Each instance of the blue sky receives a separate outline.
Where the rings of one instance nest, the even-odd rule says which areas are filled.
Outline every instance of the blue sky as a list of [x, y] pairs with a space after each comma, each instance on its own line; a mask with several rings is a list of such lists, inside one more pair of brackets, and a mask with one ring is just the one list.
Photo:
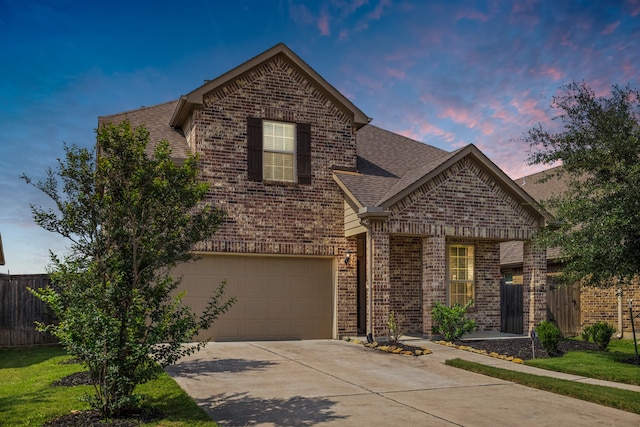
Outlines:
[[312, 1], [142, 1], [0, 0], [0, 215], [0, 227], [7, 264], [0, 267], [0, 273], [43, 273], [49, 259], [48, 251], [63, 252], [67, 243], [57, 236], [39, 229], [33, 222], [28, 204], [49, 206], [41, 194], [18, 178], [23, 172], [38, 180], [62, 153], [63, 142], [90, 147], [95, 140], [97, 117], [173, 100], [282, 41], [382, 127], [450, 151], [473, 142], [513, 179], [539, 170], [526, 165], [527, 147], [516, 140], [535, 123], [550, 125], [550, 99], [564, 83], [583, 80], [599, 94], [606, 95], [613, 83], [640, 88], [640, 0], [602, 1], [539, 0], [505, 1], [346, 0]]

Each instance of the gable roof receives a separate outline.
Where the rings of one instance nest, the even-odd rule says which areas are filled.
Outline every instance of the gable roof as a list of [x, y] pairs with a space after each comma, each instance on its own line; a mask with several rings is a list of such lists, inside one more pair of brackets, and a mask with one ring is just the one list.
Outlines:
[[359, 208], [368, 207], [380, 207], [387, 209], [410, 193], [467, 156], [471, 156], [489, 176], [514, 197], [520, 200], [533, 211], [547, 220], [551, 219], [551, 215], [543, 210], [537, 208], [537, 202], [513, 181], [475, 146], [471, 144], [452, 152], [448, 152], [437, 148], [376, 127], [372, 125], [367, 125], [356, 132], [358, 163], [358, 174], [341, 171], [334, 171], [334, 178], [348, 196]]
[[369, 123], [371, 119], [366, 115], [348, 99], [337, 90], [283, 43], [280, 43], [229, 71], [199, 87], [186, 95], [180, 97], [169, 123], [173, 127], [181, 127], [194, 108], [202, 105], [204, 96], [208, 93], [248, 72], [263, 63], [279, 55], [284, 57], [305, 76], [319, 87], [335, 103], [341, 106], [345, 111], [350, 113], [357, 128]]
[[170, 144], [172, 152], [172, 158], [184, 160], [189, 152], [188, 144], [182, 130], [173, 128], [169, 124], [169, 120], [173, 111], [174, 111], [178, 101], [171, 101], [165, 103], [149, 107], [143, 107], [139, 109], [106, 116], [98, 116], [98, 122], [100, 127], [108, 123], [118, 123], [128, 120], [135, 127], [144, 125], [149, 132], [150, 143], [146, 150], [148, 154], [151, 154], [160, 140], [167, 140]]

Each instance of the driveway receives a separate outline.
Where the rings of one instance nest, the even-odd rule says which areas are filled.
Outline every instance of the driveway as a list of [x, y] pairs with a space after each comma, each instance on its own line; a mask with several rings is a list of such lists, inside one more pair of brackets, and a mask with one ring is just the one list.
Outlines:
[[219, 343], [211, 343], [203, 350], [183, 360], [166, 370], [182, 387], [215, 421], [224, 426], [258, 425], [263, 426], [379, 426], [400, 425], [423, 426], [491, 426], [626, 425], [640, 425], [640, 416], [602, 406], [533, 389], [446, 366], [442, 361], [455, 356], [461, 351], [434, 344], [427, 345], [435, 354], [416, 357], [389, 354], [342, 341], [328, 340], [306, 341]]

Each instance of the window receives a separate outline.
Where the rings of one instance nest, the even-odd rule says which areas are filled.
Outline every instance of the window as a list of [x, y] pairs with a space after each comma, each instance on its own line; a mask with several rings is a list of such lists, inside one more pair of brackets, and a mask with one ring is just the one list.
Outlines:
[[450, 306], [457, 304], [464, 305], [469, 301], [474, 299], [474, 247], [469, 245], [450, 245], [448, 251], [448, 297]]
[[249, 117], [247, 122], [248, 172], [249, 179], [253, 181], [271, 181], [294, 182], [301, 184], [311, 184], [311, 128], [309, 123], [293, 123], [264, 120], [257, 118]]
[[295, 125], [290, 123], [267, 121], [263, 121], [263, 179], [277, 181], [295, 181], [294, 169], [295, 147]]

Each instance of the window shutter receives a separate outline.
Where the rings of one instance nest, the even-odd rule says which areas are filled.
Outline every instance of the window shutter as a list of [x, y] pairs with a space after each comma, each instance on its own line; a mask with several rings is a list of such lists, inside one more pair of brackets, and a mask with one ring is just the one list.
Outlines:
[[309, 123], [297, 123], [297, 164], [298, 184], [311, 184], [312, 175], [311, 170], [311, 127]]
[[254, 181], [262, 181], [263, 175], [263, 170], [262, 141], [263, 137], [262, 124], [262, 119], [253, 117], [247, 117], [247, 145], [248, 149], [247, 158], [248, 179]]

